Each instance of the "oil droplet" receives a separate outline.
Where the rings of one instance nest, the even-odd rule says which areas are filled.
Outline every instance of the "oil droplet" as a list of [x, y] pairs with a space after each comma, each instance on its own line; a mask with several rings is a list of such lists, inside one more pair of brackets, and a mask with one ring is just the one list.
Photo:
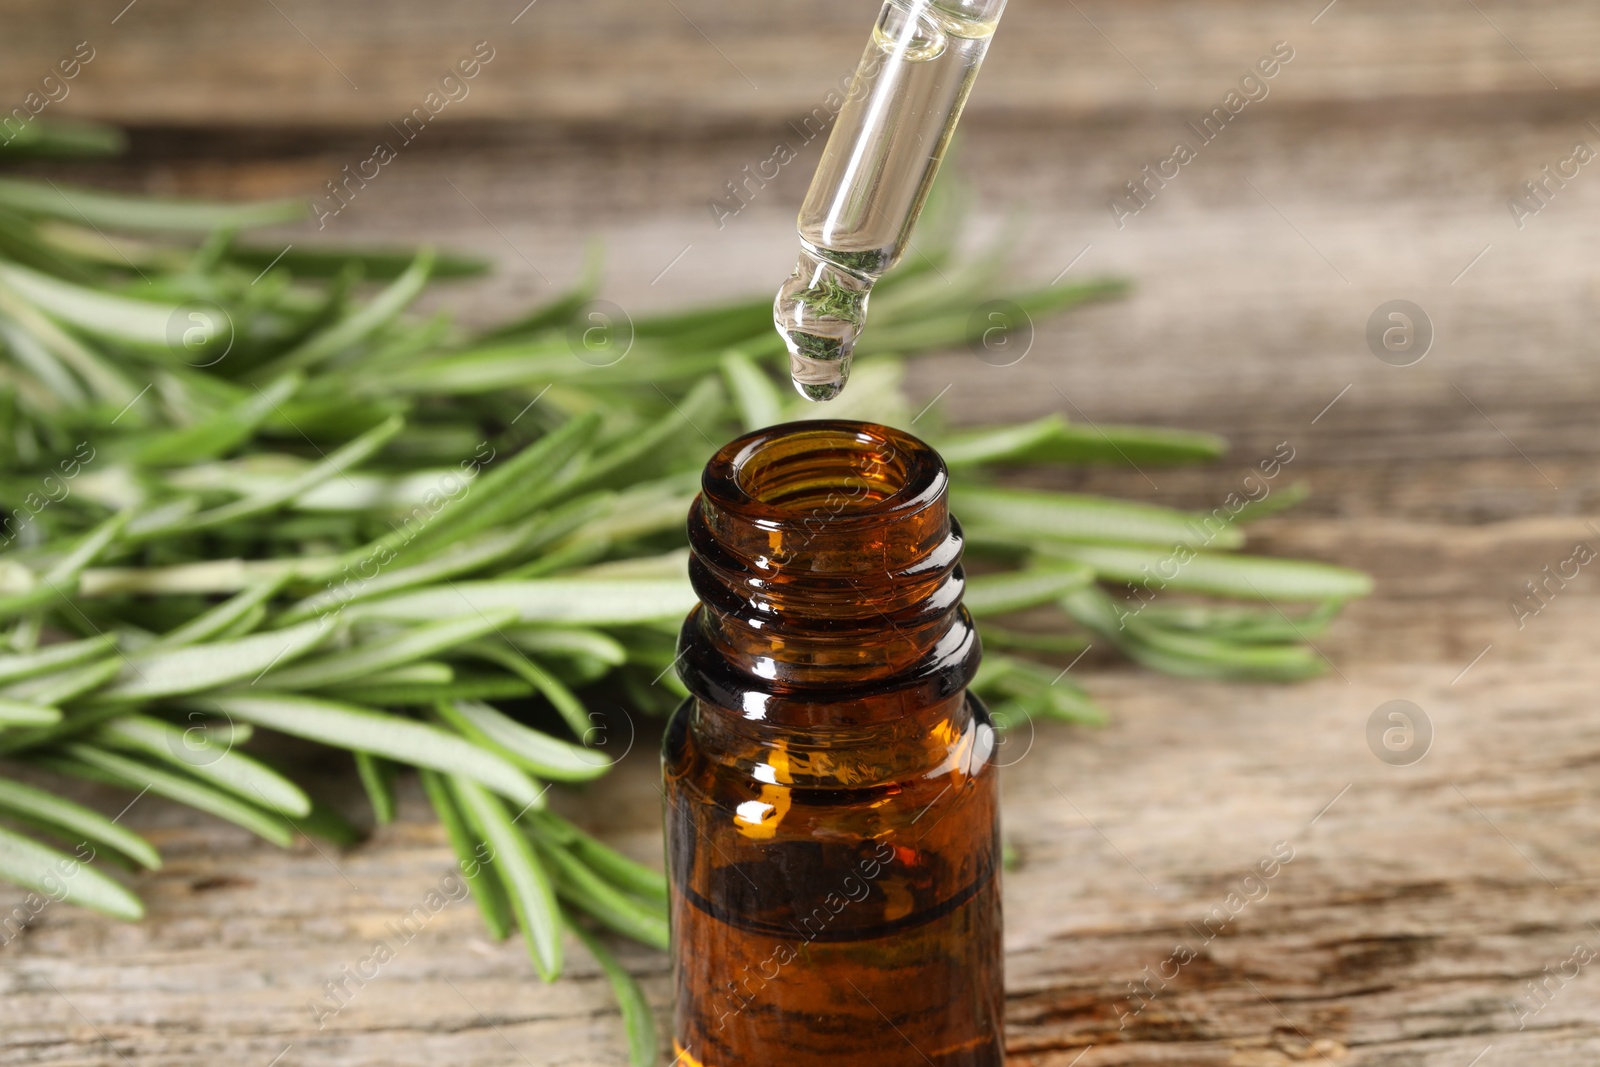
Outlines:
[[802, 251], [794, 271], [779, 290], [774, 302], [774, 325], [784, 341], [790, 357], [791, 376], [798, 393], [810, 401], [826, 401], [837, 397], [846, 385], [855, 344], [865, 326], [868, 300], [874, 279], [857, 274], [826, 258], [824, 254], [808, 247]]

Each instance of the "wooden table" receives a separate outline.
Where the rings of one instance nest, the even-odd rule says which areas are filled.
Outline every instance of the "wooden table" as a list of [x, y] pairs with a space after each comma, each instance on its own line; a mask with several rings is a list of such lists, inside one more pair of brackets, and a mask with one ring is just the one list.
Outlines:
[[[994, 233], [1011, 206], [1025, 212], [1016, 254], [1028, 277], [1121, 272], [1139, 283], [1134, 297], [1044, 324], [1026, 360], [995, 369], [961, 350], [920, 359], [909, 373], [914, 402], [957, 424], [1059, 412], [1077, 420], [1164, 422], [1227, 433], [1234, 456], [1207, 469], [1061, 471], [1049, 483], [1184, 506], [1214, 506], [1283, 441], [1312, 501], [1256, 528], [1252, 548], [1366, 567], [1379, 583], [1317, 646], [1332, 668], [1316, 683], [1276, 688], [1169, 680], [1092, 653], [1077, 669], [1113, 719], [1099, 731], [1045, 725], [1005, 747], [1005, 829], [1019, 861], [1006, 875], [1009, 1048], [1015, 1065], [1273, 1065], [1322, 1062], [1357, 1067], [1583, 1066], [1600, 1062], [1600, 963], [1574, 970], [1574, 951], [1600, 952], [1600, 719], [1594, 714], [1600, 601], [1590, 565], [1520, 623], [1509, 602], [1583, 543], [1600, 549], [1600, 373], [1594, 365], [1600, 166], [1586, 166], [1518, 229], [1506, 200], [1581, 140], [1600, 148], [1600, 15], [1591, 4], [1336, 3], [1014, 0], [965, 124], [959, 165], [984, 197], [975, 226]], [[495, 257], [498, 277], [442, 296], [469, 318], [506, 312], [572, 278], [591, 234], [608, 244], [607, 296], [635, 311], [766, 288], [793, 262], [792, 216], [817, 151], [814, 143], [720, 230], [708, 203], [772, 149], [854, 59], [866, 17], [862, 5], [595, 2], [488, 5], [274, 3], [219, 16], [197, 4], [144, 0], [58, 9], [29, 0], [0, 62], [12, 97], [86, 37], [99, 50], [59, 109], [140, 124], [128, 162], [53, 168], [50, 173], [128, 187], [224, 195], [307, 194], [357, 160], [479, 39], [498, 50], [457, 112], [426, 131], [325, 230], [297, 229], [284, 240], [436, 240]], [[489, 944], [469, 904], [447, 906], [338, 1014], [319, 1021], [311, 1003], [441, 879], [450, 855], [413, 787], [397, 823], [344, 854], [306, 844], [286, 853], [153, 798], [125, 816], [169, 857], [164, 871], [137, 879], [151, 916], [131, 927], [55, 906], [0, 952], [0, 1061], [20, 1065], [598, 1064], [622, 1061], [618, 1021], [595, 965], [576, 952], [563, 982], [540, 986], [517, 943]], [[1120, 229], [1107, 204], [1280, 39], [1297, 53], [1259, 100]], [[659, 854], [653, 739], [646, 729], [623, 768], [598, 789], [564, 795], [560, 807], [639, 857]], [[1373, 309], [1400, 297], [1424, 308], [1437, 334], [1427, 358], [1408, 368], [1380, 363], [1364, 339]], [[1375, 708], [1398, 698], [1422, 707], [1434, 732], [1426, 758], [1406, 767], [1380, 761], [1366, 739]], [[627, 947], [623, 956], [662, 1010], [669, 994], [664, 957]], [[1294, 857], [1265, 883], [1243, 880], [1273, 850]], [[84, 790], [110, 812], [126, 798]]]

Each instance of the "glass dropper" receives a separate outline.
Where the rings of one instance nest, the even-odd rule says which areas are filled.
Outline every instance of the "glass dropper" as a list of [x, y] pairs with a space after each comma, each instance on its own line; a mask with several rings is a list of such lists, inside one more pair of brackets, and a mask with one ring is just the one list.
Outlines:
[[876, 280], [902, 257], [1005, 5], [1005, 0], [885, 0], [797, 219], [801, 250], [796, 269], [780, 289], [774, 303], [774, 323], [789, 351], [792, 379], [800, 394], [815, 402], [834, 398], [844, 389], [855, 344], [866, 323], [868, 297]]

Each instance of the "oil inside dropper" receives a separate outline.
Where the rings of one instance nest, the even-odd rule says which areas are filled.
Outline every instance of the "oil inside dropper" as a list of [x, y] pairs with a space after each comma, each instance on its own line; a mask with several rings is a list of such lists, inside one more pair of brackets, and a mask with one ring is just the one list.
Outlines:
[[849, 373], [854, 346], [865, 325], [868, 299], [875, 277], [856, 274], [836, 264], [825, 250], [802, 249], [795, 271], [781, 286], [774, 305], [774, 322], [789, 351], [792, 382], [803, 397], [815, 401], [831, 400], [842, 392]]
[[1005, 4], [1003, 0], [886, 0], [816, 170], [797, 222], [802, 251], [794, 272], [781, 287], [774, 301], [774, 323], [789, 352], [792, 379], [799, 394], [815, 402], [833, 399], [845, 388], [855, 346], [866, 324], [868, 299], [873, 285], [904, 253]]

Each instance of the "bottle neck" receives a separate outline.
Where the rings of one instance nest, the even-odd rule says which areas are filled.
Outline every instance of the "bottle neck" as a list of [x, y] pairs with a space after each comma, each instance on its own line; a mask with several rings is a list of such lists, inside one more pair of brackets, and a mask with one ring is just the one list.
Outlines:
[[960, 693], [975, 672], [979, 652], [975, 629], [960, 602], [964, 581], [960, 562], [962, 535], [947, 506], [948, 472], [936, 452], [912, 436], [878, 425], [837, 420], [787, 424], [746, 435], [725, 446], [709, 462], [689, 520], [692, 581], [702, 603], [684, 624], [685, 679], [697, 696], [749, 718], [813, 725], [868, 722], [894, 717]]

